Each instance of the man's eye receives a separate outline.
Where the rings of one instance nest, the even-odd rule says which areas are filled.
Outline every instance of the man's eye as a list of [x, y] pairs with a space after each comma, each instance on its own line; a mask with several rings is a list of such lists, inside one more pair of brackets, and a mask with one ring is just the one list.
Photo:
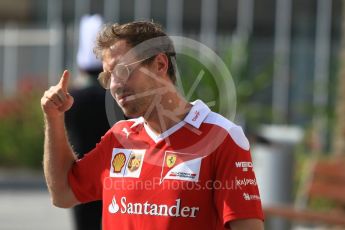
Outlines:
[[129, 69], [124, 65], [117, 65], [115, 68], [114, 73], [115, 71], [116, 76], [121, 77], [128, 77], [129, 73]]

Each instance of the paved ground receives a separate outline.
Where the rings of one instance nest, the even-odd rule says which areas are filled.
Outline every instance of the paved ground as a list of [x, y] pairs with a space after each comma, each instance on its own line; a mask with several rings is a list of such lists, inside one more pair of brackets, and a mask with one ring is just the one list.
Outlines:
[[0, 229], [3, 230], [54, 230], [72, 230], [72, 218], [70, 210], [56, 208], [51, 205], [49, 195], [45, 187], [44, 180], [41, 173], [35, 173], [23, 171], [9, 171], [0, 170]]

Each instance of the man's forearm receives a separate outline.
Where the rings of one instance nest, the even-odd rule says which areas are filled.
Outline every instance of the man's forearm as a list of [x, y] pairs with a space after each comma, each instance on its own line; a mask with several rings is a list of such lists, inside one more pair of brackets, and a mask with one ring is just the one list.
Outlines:
[[63, 116], [52, 119], [45, 118], [45, 129], [44, 152], [44, 171], [47, 184], [49, 190], [51, 194], [53, 203], [58, 206], [61, 206], [61, 201], [66, 202], [65, 197], [63, 197], [65, 193], [69, 193], [70, 189], [68, 183], [67, 174], [76, 158], [67, 139]]

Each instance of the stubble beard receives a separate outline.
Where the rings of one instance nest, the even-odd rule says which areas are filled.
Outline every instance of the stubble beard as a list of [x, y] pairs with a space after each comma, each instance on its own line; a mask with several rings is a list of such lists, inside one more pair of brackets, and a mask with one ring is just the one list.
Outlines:
[[123, 112], [126, 117], [135, 118], [139, 117], [144, 116], [147, 110], [150, 105], [151, 101], [149, 97], [151, 96], [146, 96], [148, 97], [137, 98], [133, 100], [128, 102], [123, 106], [118, 103]]

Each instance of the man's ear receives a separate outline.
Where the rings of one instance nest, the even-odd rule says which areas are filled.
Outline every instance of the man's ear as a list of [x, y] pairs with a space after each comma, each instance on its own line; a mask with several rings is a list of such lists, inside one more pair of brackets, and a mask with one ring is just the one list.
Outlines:
[[163, 53], [160, 53], [156, 55], [155, 60], [155, 69], [160, 76], [166, 75], [168, 70], [168, 67], [169, 63], [167, 55]]

